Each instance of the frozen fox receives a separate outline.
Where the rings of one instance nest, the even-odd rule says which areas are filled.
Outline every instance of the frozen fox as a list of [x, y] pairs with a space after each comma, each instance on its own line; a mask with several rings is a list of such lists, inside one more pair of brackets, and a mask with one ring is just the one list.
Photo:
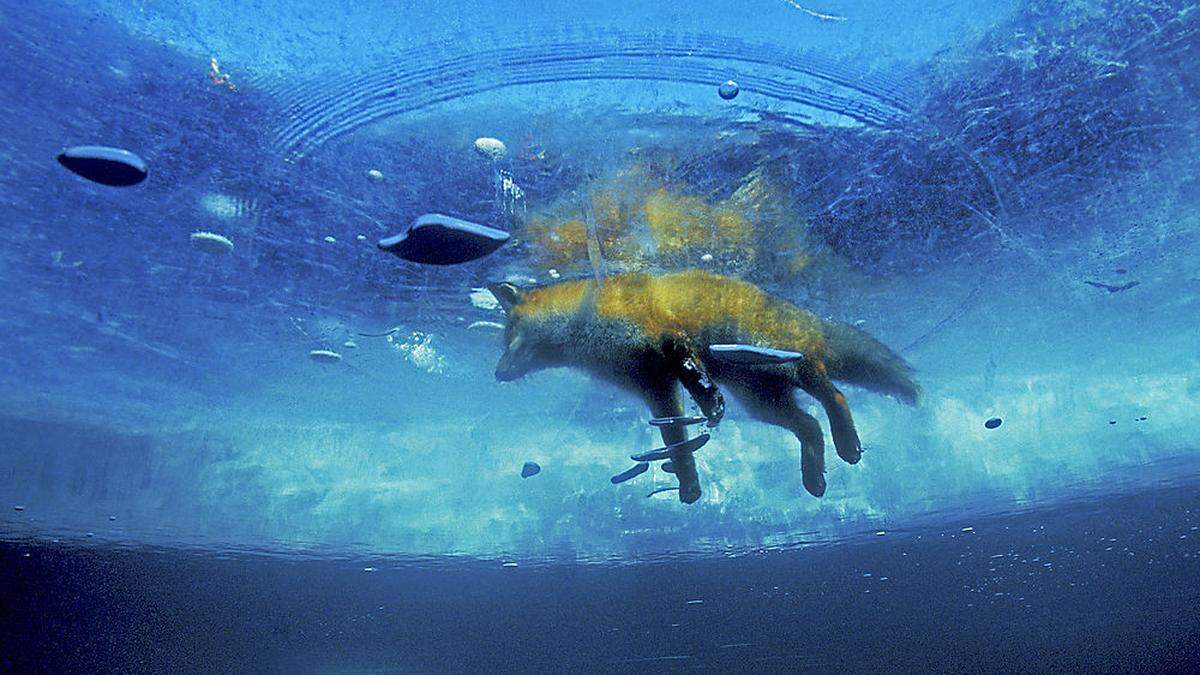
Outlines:
[[[633, 273], [607, 277], [599, 285], [592, 280], [563, 282], [526, 291], [506, 282], [489, 286], [506, 313], [505, 350], [494, 373], [499, 381], [510, 381], [546, 367], [576, 367], [642, 395], [655, 418], [683, 415], [678, 382], [696, 402], [712, 426], [724, 415], [724, 398], [716, 383], [734, 395], [755, 419], [789, 429], [800, 441], [803, 485], [817, 498], [825, 494], [823, 433], [818, 421], [799, 407], [792, 389], [800, 388], [819, 402], [825, 411], [838, 455], [851, 465], [860, 461], [861, 445], [845, 398], [832, 381], [849, 382], [915, 404], [919, 391], [907, 362], [863, 331], [841, 323], [824, 320], [749, 283], [695, 270], [663, 275]], [[708, 346], [727, 343], [755, 345], [803, 353], [800, 361], [767, 365], [734, 363], [714, 357]], [[671, 454], [682, 503], [693, 503], [702, 492], [692, 454], [678, 451]], [[685, 427], [661, 426], [662, 440], [669, 445], [688, 439]]]

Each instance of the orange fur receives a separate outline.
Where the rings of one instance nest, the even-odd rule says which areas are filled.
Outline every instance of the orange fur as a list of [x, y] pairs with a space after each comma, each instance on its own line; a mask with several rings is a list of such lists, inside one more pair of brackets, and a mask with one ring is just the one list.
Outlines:
[[[811, 359], [819, 360], [826, 350], [820, 319], [808, 312], [771, 296], [750, 283], [698, 270], [690, 270], [661, 276], [635, 273], [607, 277], [594, 301], [597, 317], [624, 320], [636, 325], [651, 339], [681, 334], [695, 339], [708, 329], [724, 324], [733, 324], [763, 346], [800, 351]], [[515, 311], [518, 316], [534, 317], [549, 313], [567, 314], [579, 311], [595, 283], [589, 280], [563, 282], [527, 292]]]

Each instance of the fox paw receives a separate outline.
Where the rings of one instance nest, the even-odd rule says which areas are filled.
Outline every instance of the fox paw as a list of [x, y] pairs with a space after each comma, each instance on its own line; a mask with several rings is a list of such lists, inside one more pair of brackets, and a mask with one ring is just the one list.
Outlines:
[[837, 444], [837, 453], [841, 459], [850, 464], [856, 464], [861, 460], [862, 452], [860, 445], [855, 438], [853, 445], [849, 444]]
[[855, 464], [860, 461], [862, 454], [861, 443], [857, 434], [852, 426], [848, 428], [841, 428], [835, 427], [831, 429], [836, 450], [839, 457], [846, 462], [850, 464]]
[[826, 482], [823, 473], [819, 472], [805, 472], [803, 475], [803, 484], [806, 490], [815, 497], [819, 498], [823, 496], [826, 490]]
[[679, 489], [679, 498], [682, 503], [689, 504], [696, 502], [701, 497], [701, 490], [698, 484], [694, 484], [690, 485], [681, 485]]

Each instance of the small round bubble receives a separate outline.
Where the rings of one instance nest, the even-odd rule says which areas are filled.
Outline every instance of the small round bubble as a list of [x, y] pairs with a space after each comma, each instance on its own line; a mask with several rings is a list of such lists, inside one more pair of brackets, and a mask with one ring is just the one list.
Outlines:
[[719, 86], [718, 93], [721, 98], [727, 100], [732, 100], [739, 94], [740, 90], [739, 85], [733, 80], [728, 80]]

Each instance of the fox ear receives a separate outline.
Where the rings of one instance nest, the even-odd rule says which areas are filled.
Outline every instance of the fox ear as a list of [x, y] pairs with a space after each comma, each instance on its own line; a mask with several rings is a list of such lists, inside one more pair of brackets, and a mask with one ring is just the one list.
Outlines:
[[510, 313], [514, 307], [520, 304], [523, 298], [523, 294], [521, 290], [511, 283], [505, 282], [500, 283], [491, 283], [487, 285], [487, 288], [499, 302], [505, 313]]

